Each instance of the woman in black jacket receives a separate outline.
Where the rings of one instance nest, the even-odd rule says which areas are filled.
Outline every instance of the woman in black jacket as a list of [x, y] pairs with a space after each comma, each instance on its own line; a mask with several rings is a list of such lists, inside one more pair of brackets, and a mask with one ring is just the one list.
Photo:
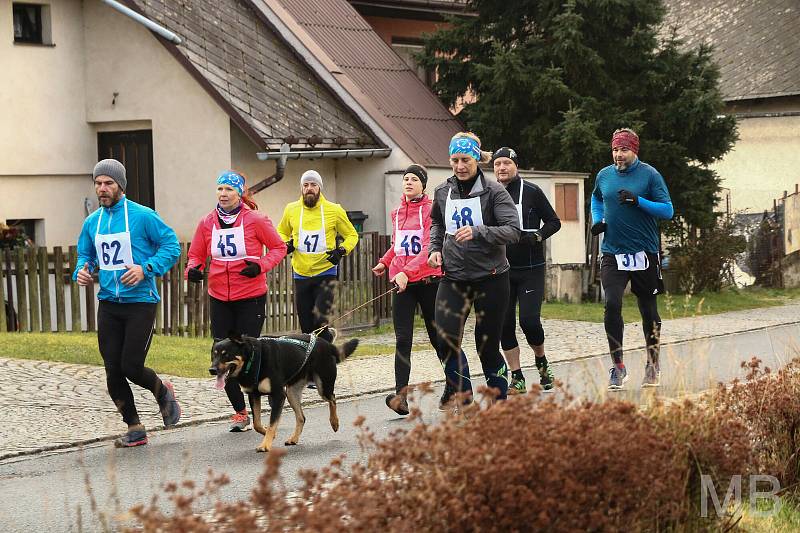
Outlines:
[[431, 236], [428, 262], [431, 267], [442, 267], [444, 277], [439, 286], [435, 318], [440, 355], [445, 368], [446, 386], [439, 407], [446, 408], [455, 392], [472, 394], [469, 374], [458, 364], [464, 325], [470, 310], [474, 307], [476, 315], [475, 342], [488, 386], [498, 390], [497, 398], [505, 399], [508, 387], [507, 368], [499, 347], [502, 324], [509, 298], [508, 263], [504, 245], [517, 242], [520, 234], [519, 221], [513, 201], [502, 185], [486, 179], [478, 166], [478, 162], [489, 162], [491, 154], [480, 150], [480, 140], [473, 133], [459, 133], [452, 138], [449, 149], [451, 166], [455, 174], [434, 190], [431, 218]]

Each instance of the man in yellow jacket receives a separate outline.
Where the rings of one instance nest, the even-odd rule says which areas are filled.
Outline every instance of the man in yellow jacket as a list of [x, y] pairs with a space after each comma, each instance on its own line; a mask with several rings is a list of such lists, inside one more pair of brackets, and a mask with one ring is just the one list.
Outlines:
[[[287, 205], [277, 229], [278, 233], [288, 246], [287, 253], [292, 253], [295, 305], [302, 332], [309, 333], [328, 323], [334, 303], [334, 288], [338, 273], [338, 265], [342, 257], [351, 252], [358, 242], [358, 234], [341, 206], [328, 200], [322, 195], [323, 181], [319, 173], [309, 169], [300, 177], [301, 198]], [[326, 330], [319, 335], [332, 341], [332, 334]], [[341, 235], [345, 239], [337, 246], [337, 235]]]

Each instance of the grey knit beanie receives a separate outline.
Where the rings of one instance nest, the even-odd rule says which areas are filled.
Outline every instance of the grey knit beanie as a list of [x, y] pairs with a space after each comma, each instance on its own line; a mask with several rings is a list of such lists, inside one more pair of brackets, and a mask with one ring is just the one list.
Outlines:
[[98, 162], [95, 166], [93, 172], [93, 180], [98, 176], [106, 175], [113, 179], [123, 191], [125, 190], [127, 185], [126, 172], [124, 165], [120, 162], [114, 159], [105, 159]]
[[323, 186], [323, 181], [321, 175], [317, 171], [313, 170], [306, 170], [302, 175], [300, 181], [301, 187], [304, 182], [311, 182], [316, 183], [322, 190]]

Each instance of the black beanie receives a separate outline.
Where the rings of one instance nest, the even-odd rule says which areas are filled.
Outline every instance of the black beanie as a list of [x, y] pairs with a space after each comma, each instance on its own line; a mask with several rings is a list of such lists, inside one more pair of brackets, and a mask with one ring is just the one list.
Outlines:
[[403, 175], [409, 174], [410, 173], [416, 175], [421, 181], [423, 186], [423, 190], [426, 188], [428, 177], [426, 168], [420, 165], [416, 164], [412, 164], [406, 169]]
[[502, 147], [495, 151], [492, 157], [492, 161], [501, 157], [509, 158], [513, 161], [515, 165], [519, 164], [518, 160], [518, 156], [514, 149], [507, 147]]

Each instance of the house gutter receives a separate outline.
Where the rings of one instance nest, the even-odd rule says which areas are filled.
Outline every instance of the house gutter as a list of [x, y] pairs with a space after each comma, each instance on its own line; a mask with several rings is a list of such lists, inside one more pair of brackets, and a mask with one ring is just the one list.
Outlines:
[[102, 2], [128, 17], [148, 28], [151, 31], [159, 35], [165, 39], [176, 44], [181, 44], [182, 40], [175, 33], [152, 21], [146, 17], [127, 7], [114, 0], [102, 0]]
[[264, 189], [273, 185], [281, 180], [284, 176], [287, 159], [299, 160], [302, 159], [340, 159], [357, 158], [388, 157], [392, 150], [389, 148], [371, 149], [349, 149], [327, 150], [295, 151], [291, 151], [290, 146], [284, 142], [279, 152], [259, 152], [256, 154], [258, 159], [262, 161], [272, 160], [276, 160], [276, 173], [255, 184], [249, 188], [252, 194], [256, 194]]

